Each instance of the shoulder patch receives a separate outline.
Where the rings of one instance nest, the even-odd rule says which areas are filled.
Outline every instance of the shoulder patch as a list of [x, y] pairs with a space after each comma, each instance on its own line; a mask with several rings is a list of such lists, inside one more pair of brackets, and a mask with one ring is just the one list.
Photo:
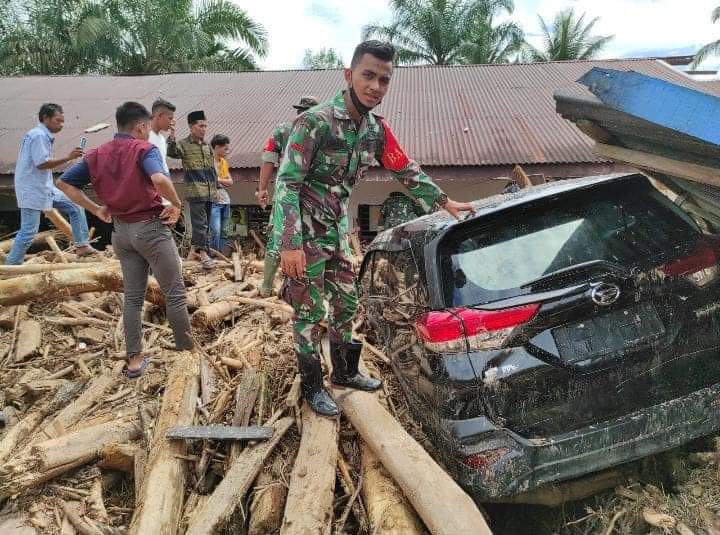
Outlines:
[[387, 123], [384, 119], [380, 119], [385, 133], [385, 141], [381, 160], [382, 166], [391, 171], [398, 172], [405, 168], [409, 164], [409, 159], [400, 145], [397, 139]]
[[263, 150], [266, 152], [275, 152], [276, 150], [276, 144], [274, 139], [271, 135], [267, 140]]
[[304, 154], [305, 150], [305, 147], [302, 145], [298, 143], [292, 143], [290, 146], [290, 148], [296, 151]]

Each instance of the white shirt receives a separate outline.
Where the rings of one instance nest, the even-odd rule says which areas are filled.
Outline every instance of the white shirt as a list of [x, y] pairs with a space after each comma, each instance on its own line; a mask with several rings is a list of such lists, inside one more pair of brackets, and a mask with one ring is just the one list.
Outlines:
[[148, 141], [157, 147], [161, 153], [164, 170], [167, 176], [169, 176], [169, 168], [167, 164], [167, 142], [165, 137], [160, 133], [155, 133], [154, 131], [150, 130]]

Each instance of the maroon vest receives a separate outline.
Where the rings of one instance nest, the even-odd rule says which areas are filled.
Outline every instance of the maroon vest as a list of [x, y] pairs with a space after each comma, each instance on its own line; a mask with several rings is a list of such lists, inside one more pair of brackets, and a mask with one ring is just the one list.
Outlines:
[[139, 139], [124, 137], [116, 137], [115, 139], [87, 152], [84, 159], [88, 166], [93, 187], [98, 197], [108, 208], [111, 214], [127, 224], [147, 220], [157, 216], [163, 210], [162, 199], [152, 182], [143, 169], [142, 162], [145, 153], [153, 147], [151, 143]]

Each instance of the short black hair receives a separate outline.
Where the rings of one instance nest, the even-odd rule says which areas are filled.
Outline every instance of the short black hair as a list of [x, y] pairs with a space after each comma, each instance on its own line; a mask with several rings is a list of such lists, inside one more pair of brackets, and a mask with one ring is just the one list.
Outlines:
[[157, 111], [164, 108], [172, 112], [176, 112], [176, 106], [164, 99], [158, 98], [153, 102], [151, 110], [152, 115], [155, 115]]
[[221, 134], [215, 134], [211, 140], [210, 144], [212, 148], [213, 149], [217, 147], [218, 146], [227, 145], [230, 143], [230, 139], [225, 135]]
[[52, 118], [55, 114], [59, 113], [63, 113], [63, 109], [60, 105], [53, 103], [44, 103], [40, 108], [38, 115], [39, 121], [42, 122], [46, 118]]
[[142, 104], [135, 102], [129, 101], [124, 103], [116, 109], [116, 121], [118, 130], [125, 131], [129, 131], [140, 121], [150, 121], [150, 115], [147, 109]]
[[387, 42], [383, 42], [376, 40], [367, 40], [360, 43], [355, 49], [352, 58], [350, 67], [355, 68], [365, 54], [369, 54], [383, 61], [392, 62], [395, 56], [395, 47], [391, 44]]

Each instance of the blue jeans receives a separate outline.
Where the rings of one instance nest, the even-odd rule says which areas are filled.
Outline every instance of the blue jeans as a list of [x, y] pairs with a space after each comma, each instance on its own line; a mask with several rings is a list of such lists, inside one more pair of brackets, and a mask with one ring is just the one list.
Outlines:
[[[13, 245], [6, 260], [6, 265], [21, 265], [25, 254], [38, 232], [42, 211], [33, 209], [21, 208], [21, 226], [14, 240]], [[53, 206], [68, 217], [72, 230], [74, 241], [76, 247], [88, 245], [89, 241], [89, 233], [85, 210], [75, 204], [61, 192], [55, 191], [53, 195]]]
[[211, 210], [210, 227], [210, 247], [218, 252], [222, 252], [225, 246], [227, 239], [227, 227], [229, 222], [231, 211], [231, 205], [227, 204], [220, 204], [214, 203]]

